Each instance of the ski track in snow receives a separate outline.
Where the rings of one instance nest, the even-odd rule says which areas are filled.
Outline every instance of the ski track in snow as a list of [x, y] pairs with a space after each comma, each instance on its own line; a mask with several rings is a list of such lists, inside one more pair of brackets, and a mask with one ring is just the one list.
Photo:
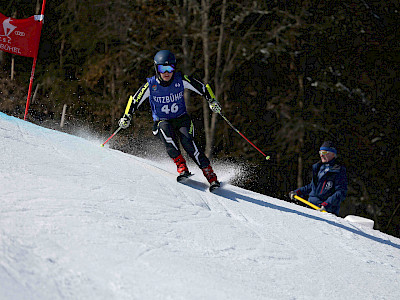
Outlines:
[[400, 240], [372, 229], [350, 223], [343, 219], [239, 188], [228, 184], [226, 168], [216, 171], [223, 179], [223, 186], [214, 193], [210, 193], [200, 170], [190, 166], [195, 175], [185, 184], [176, 182], [176, 170], [171, 162], [150, 161], [107, 148], [101, 148], [98, 141], [94, 142], [36, 126], [0, 113], [0, 164], [0, 299], [400, 299]]

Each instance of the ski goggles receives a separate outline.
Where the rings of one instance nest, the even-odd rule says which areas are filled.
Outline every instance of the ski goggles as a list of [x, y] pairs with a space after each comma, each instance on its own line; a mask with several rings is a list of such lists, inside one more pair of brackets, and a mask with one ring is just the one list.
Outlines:
[[175, 71], [175, 65], [157, 65], [157, 69], [159, 73], [164, 73], [166, 72], [171, 73]]
[[320, 156], [327, 155], [329, 153], [334, 153], [329, 151], [324, 150], [320, 150], [319, 153]]

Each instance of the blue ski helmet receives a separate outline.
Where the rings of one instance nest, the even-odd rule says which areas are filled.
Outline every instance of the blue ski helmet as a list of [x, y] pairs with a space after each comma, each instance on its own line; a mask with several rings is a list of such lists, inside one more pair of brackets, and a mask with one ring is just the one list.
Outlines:
[[176, 66], [176, 59], [174, 54], [168, 50], [162, 50], [158, 52], [157, 52], [154, 58], [154, 66], [156, 74], [156, 76], [163, 86], [164, 85], [169, 85], [172, 81], [172, 80], [168, 82], [164, 82], [158, 69], [158, 65], [165, 66], [169, 66], [173, 65], [173, 70], [175, 70]]
[[158, 52], [157, 52], [154, 58], [154, 64], [157, 65], [176, 65], [176, 61], [175, 56], [173, 53], [168, 50], [162, 50]]

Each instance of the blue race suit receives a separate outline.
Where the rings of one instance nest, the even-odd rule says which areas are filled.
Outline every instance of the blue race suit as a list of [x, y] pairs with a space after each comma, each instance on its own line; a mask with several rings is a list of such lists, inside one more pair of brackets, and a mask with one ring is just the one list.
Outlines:
[[179, 117], [188, 112], [187, 111], [184, 99], [184, 86], [181, 74], [177, 72], [174, 76], [171, 83], [167, 86], [161, 85], [155, 76], [146, 79], [149, 84], [150, 95], [149, 99], [152, 111], [153, 121], [165, 120], [174, 119]]
[[188, 114], [184, 98], [184, 89], [189, 89], [206, 98], [207, 102], [211, 100], [211, 96], [203, 83], [190, 76], [182, 76], [181, 72], [176, 72], [167, 85], [161, 83], [155, 76], [148, 78], [146, 83], [133, 95], [132, 103], [128, 103], [127, 109], [131, 115], [138, 109], [145, 99], [149, 98], [149, 102], [151, 107], [153, 120], [154, 119], [153, 134], [158, 136], [165, 144], [168, 155], [173, 159], [181, 155], [178, 140], [180, 140], [183, 147], [196, 164], [202, 169], [210, 165], [210, 161], [205, 155], [203, 151], [198, 147], [194, 141], [194, 128], [193, 123]]
[[130, 114], [133, 114], [148, 97], [151, 106], [153, 119], [153, 121], [174, 119], [187, 113], [186, 107], [183, 94], [184, 89], [189, 89], [206, 98], [207, 102], [211, 100], [211, 96], [203, 83], [190, 76], [184, 75], [183, 77], [180, 72], [176, 72], [168, 85], [162, 85], [156, 77], [147, 78], [147, 82], [134, 94], [132, 103], [128, 103], [127, 108]]

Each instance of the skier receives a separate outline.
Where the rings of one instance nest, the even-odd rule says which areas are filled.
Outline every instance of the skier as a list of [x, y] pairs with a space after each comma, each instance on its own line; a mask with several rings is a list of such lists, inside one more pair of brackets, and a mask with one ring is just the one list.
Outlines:
[[204, 84], [190, 76], [182, 75], [181, 72], [176, 71], [176, 59], [174, 54], [167, 50], [162, 50], [157, 52], [154, 58], [154, 66], [156, 75], [148, 79], [129, 100], [124, 115], [119, 121], [119, 125], [122, 129], [126, 129], [130, 124], [132, 115], [147, 98], [149, 98], [154, 123], [153, 128], [153, 134], [159, 137], [165, 145], [168, 154], [177, 166], [177, 171], [179, 175], [176, 180], [180, 181], [192, 175], [189, 171], [185, 159], [182, 155], [179, 147], [178, 138], [187, 153], [191, 158], [199, 167], [210, 184], [210, 192], [220, 186], [209, 160], [203, 152], [197, 146], [194, 140], [194, 128], [193, 123], [187, 111], [184, 98], [184, 89], [189, 89], [203, 96], [208, 101], [210, 109], [215, 113], [221, 113], [221, 107], [219, 103]]
[[326, 211], [338, 215], [341, 203], [345, 199], [347, 192], [347, 181], [346, 168], [337, 161], [337, 150], [332, 141], [326, 141], [321, 145], [319, 153], [321, 160], [312, 166], [312, 173], [313, 175], [311, 183], [307, 185], [290, 192], [289, 195], [290, 199], [295, 200], [294, 196], [309, 196], [308, 201], [311, 203], [320, 207], [319, 211]]

